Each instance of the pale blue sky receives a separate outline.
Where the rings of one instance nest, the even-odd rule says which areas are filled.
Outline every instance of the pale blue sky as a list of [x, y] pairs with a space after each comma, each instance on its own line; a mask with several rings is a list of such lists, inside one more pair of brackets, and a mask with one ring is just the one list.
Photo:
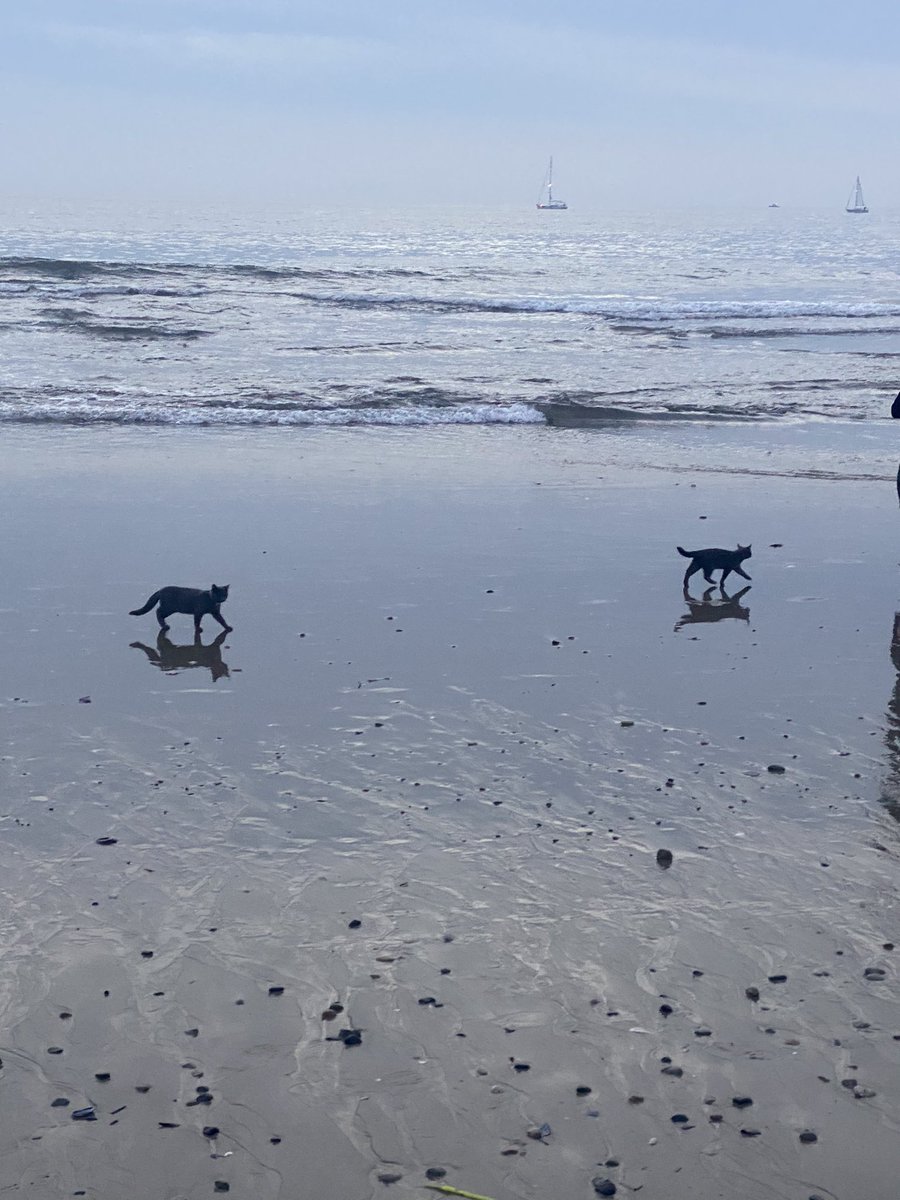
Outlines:
[[5, 121], [2, 125], [3, 190], [20, 194], [67, 196], [229, 197], [254, 201], [270, 196], [313, 203], [534, 203], [549, 153], [555, 157], [557, 193], [581, 208], [679, 206], [692, 203], [842, 205], [858, 171], [872, 205], [889, 206], [900, 193], [898, 40], [900, 7], [893, 3], [792, 0], [477, 0], [29, 0], [1, 19]]

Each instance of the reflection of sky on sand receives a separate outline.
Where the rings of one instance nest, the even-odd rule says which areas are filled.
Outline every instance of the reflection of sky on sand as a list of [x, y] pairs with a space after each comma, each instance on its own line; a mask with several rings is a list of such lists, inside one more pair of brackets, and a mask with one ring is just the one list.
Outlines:
[[[192, 1061], [214, 1091], [213, 1116], [252, 1195], [281, 1200], [282, 1178], [312, 1178], [311, 1195], [362, 1195], [386, 1159], [413, 1178], [423, 1163], [466, 1164], [457, 1182], [498, 1198], [579, 1194], [600, 1155], [622, 1161], [621, 1182], [669, 1195], [676, 1174], [693, 1200], [750, 1200], [809, 1178], [796, 1129], [817, 1128], [816, 1173], [837, 1194], [874, 1195], [900, 1168], [891, 1122], [897, 1103], [894, 984], [865, 981], [864, 968], [883, 964], [895, 904], [897, 827], [884, 813], [884, 699], [896, 674], [885, 656], [885, 615], [896, 610], [896, 565], [884, 560], [897, 516], [881, 485], [768, 480], [757, 493], [723, 476], [601, 480], [602, 443], [564, 434], [540, 455], [475, 438], [504, 462], [481, 483], [438, 441], [413, 435], [385, 451], [410, 469], [390, 473], [371, 451], [325, 463], [324, 443], [268, 443], [269, 473], [227, 455], [219, 441], [149, 456], [123, 500], [100, 472], [81, 517], [78, 554], [54, 523], [72, 498], [52, 472], [35, 472], [28, 530], [0, 526], [12, 611], [0, 623], [7, 672], [0, 853], [7, 1039], [32, 1065], [3, 1052], [10, 1146], [0, 1161], [0, 1184], [13, 1186], [32, 1163], [89, 1180], [97, 1145], [54, 1138], [53, 1095], [98, 1103], [103, 1117], [127, 1103], [128, 1139], [100, 1120], [91, 1132], [138, 1200], [184, 1188], [197, 1157]], [[130, 646], [133, 597], [147, 579], [186, 584], [217, 577], [224, 562], [232, 579], [229, 688], [181, 689], [199, 662], [197, 646]], [[752, 621], [743, 594], [684, 600], [676, 544], [698, 529], [708, 544], [733, 544], [749, 525], [755, 543]], [[205, 536], [152, 540], [159, 514], [140, 501], [151, 483], [204, 524]], [[325, 1041], [320, 1013], [337, 999], [364, 1042], [349, 1051]], [[537, 1154], [523, 1132], [552, 1111], [564, 1155]], [[727, 1099], [753, 1094], [757, 1145], [741, 1136]], [[120, 548], [118, 572], [98, 612], [96, 578], [107, 579], [110, 543]], [[582, 1082], [603, 1098], [601, 1128], [574, 1096]], [[27, 571], [56, 575], [43, 591], [12, 590]], [[851, 1073], [879, 1095], [861, 1101], [839, 1086]], [[45, 1078], [45, 1047], [65, 1041], [59, 1072]], [[284, 1134], [285, 1128], [313, 1129], [320, 1154]], [[660, 1074], [664, 1055], [685, 1069], [681, 1081]], [[669, 1121], [677, 1107], [696, 1128], [684, 1136]], [[743, 996], [747, 985], [761, 986], [766, 1015]], [[721, 1131], [708, 1123], [710, 1094], [724, 1111]], [[671, 870], [657, 870], [658, 848], [673, 851]], [[158, 1123], [175, 1120], [164, 1157]], [[672, 997], [673, 1016], [659, 1017], [660, 994]], [[57, 1013], [74, 1010], [73, 1035]], [[98, 1092], [94, 1071], [113, 1074]]]

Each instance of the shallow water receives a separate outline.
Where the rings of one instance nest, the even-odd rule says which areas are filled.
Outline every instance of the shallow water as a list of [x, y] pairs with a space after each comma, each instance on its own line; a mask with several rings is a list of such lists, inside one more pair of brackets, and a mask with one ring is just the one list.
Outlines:
[[[592, 1175], [673, 1197], [880, 1196], [896, 1173], [898, 1021], [895, 990], [898, 827], [892, 808], [897, 783], [896, 500], [892, 482], [641, 471], [594, 432], [523, 430], [283, 434], [18, 433], [4, 441], [0, 493], [15, 518], [0, 530], [6, 581], [0, 623], [6, 673], [0, 984], [6, 1112], [0, 1181], [56, 1194], [208, 1196], [217, 1178], [248, 1195], [383, 1195], [379, 1173], [398, 1173], [397, 1195], [419, 1194], [426, 1166], [446, 1168], [448, 1182], [501, 1199], [589, 1193]], [[126, 615], [161, 583], [205, 584], [231, 583], [225, 615], [235, 628], [217, 648], [193, 652], [188, 617], [159, 646], [152, 618]], [[683, 595], [675, 546], [753, 540], [752, 587], [730, 603]], [[359, 1047], [326, 1040], [344, 1027], [362, 1031]], [[99, 1120], [76, 1124], [69, 1113], [90, 1103]], [[655, 459], [674, 458], [678, 445], [660, 438]], [[660, 846], [674, 852], [670, 870], [656, 865]], [[546, 1145], [526, 1133], [548, 1122]], [[187, 1105], [209, 1086], [213, 1102]]]
[[792, 418], [882, 418], [897, 387], [896, 345], [900, 327], [900, 289], [896, 269], [897, 215], [797, 210], [646, 213], [426, 210], [391, 213], [291, 211], [128, 211], [108, 206], [28, 206], [7, 200], [0, 210], [5, 253], [0, 262], [4, 318], [0, 326], [0, 421], [63, 424], [361, 426], [544, 424], [549, 410], [600, 410], [610, 419]]

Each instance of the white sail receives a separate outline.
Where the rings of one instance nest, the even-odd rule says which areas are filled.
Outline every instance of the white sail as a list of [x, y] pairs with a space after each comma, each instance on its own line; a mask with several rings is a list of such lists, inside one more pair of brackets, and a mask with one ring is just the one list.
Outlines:
[[541, 190], [537, 204], [537, 208], [541, 210], [566, 210], [568, 206], [565, 201], [557, 200], [553, 200], [552, 189], [553, 160], [551, 156], [547, 173], [544, 183]]
[[856, 176], [855, 186], [852, 191], [846, 207], [847, 213], [867, 213], [869, 210], [865, 204], [859, 176]]

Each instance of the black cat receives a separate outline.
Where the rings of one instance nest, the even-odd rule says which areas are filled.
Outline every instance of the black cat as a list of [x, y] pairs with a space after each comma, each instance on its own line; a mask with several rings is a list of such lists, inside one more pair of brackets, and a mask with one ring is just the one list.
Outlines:
[[693, 560], [684, 575], [684, 586], [686, 587], [691, 576], [699, 570], [703, 571], [704, 579], [711, 584], [715, 583], [710, 572], [716, 569], [723, 570], [718, 586], [722, 589], [726, 578], [733, 571], [749, 581], [751, 577], [739, 566], [743, 561], [751, 556], [751, 546], [738, 546], [736, 550], [717, 548], [710, 548], [688, 551], [679, 546], [677, 548], [679, 554]]
[[171, 586], [163, 588], [153, 594], [141, 608], [130, 611], [130, 615], [142, 615], [158, 604], [156, 615], [162, 632], [169, 629], [165, 619], [174, 613], [181, 613], [193, 615], [195, 632], [200, 633], [202, 616], [209, 614], [229, 633], [232, 629], [220, 615], [220, 606], [228, 597], [229, 585], [220, 586], [213, 584], [209, 590]]

